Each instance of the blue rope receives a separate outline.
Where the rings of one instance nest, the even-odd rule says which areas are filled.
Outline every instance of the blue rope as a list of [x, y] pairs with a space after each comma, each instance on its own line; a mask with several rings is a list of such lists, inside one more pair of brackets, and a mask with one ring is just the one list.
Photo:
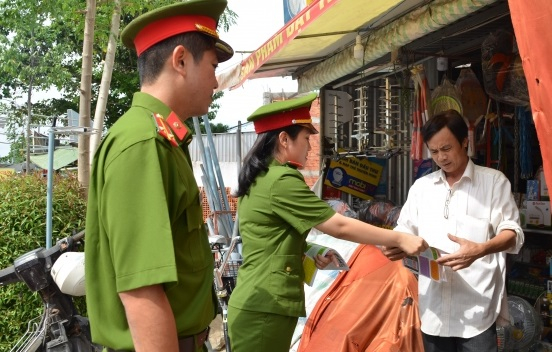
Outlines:
[[526, 109], [526, 107], [522, 106], [517, 106], [515, 110], [516, 119], [518, 117], [520, 124], [520, 150], [520, 177], [523, 179], [531, 179], [533, 175], [532, 151], [531, 142], [530, 126], [532, 122], [532, 116], [531, 111]]

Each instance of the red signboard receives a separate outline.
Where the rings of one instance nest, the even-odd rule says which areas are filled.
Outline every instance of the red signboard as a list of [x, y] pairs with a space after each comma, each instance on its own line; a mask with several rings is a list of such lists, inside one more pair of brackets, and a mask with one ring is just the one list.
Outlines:
[[290, 21], [268, 40], [258, 49], [242, 62], [239, 79], [238, 83], [229, 89], [234, 89], [242, 85], [247, 79], [251, 75], [267, 61], [271, 57], [282, 49], [309, 25], [340, 0], [314, 0]]

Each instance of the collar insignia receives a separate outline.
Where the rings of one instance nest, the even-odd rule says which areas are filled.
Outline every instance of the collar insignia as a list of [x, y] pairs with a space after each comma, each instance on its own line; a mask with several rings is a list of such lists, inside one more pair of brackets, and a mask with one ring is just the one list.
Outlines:
[[288, 161], [287, 163], [286, 161], [286, 165], [287, 165], [295, 169], [302, 168], [303, 166], [303, 165], [297, 162], [292, 161]]
[[171, 130], [164, 119], [162, 115], [157, 113], [153, 113], [152, 116], [156, 125], [158, 134], [162, 136], [170, 142], [174, 147], [178, 147], [178, 143], [175, 138]]
[[188, 134], [188, 130], [186, 126], [174, 112], [171, 112], [166, 120], [166, 122], [170, 127], [173, 132], [179, 140], [184, 140], [187, 134]]

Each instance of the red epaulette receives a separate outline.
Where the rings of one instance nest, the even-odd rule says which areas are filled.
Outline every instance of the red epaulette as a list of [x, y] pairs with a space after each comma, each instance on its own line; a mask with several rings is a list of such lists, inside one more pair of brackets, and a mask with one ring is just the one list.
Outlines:
[[170, 142], [172, 146], [178, 147], [178, 143], [175, 138], [171, 130], [165, 121], [162, 115], [157, 113], [153, 113], [152, 115], [157, 128], [157, 130], [158, 134], [162, 136]]

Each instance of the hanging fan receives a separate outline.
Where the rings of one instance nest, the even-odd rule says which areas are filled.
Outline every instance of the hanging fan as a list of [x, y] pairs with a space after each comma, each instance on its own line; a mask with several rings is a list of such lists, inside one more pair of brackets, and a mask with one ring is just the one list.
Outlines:
[[506, 326], [501, 326], [497, 327], [498, 348], [498, 352], [522, 352], [531, 350], [531, 348], [538, 343], [543, 329], [541, 318], [535, 309], [525, 300], [516, 296], [508, 296], [508, 310], [510, 318], [510, 324]]

